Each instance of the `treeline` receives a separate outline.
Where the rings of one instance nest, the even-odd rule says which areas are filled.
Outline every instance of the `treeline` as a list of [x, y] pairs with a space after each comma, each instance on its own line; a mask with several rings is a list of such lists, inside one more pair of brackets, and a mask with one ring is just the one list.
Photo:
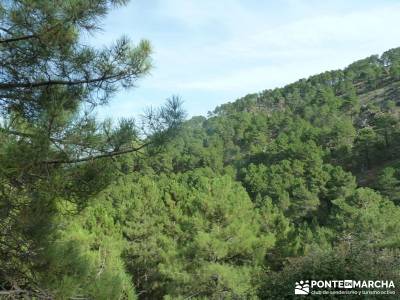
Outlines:
[[399, 95], [400, 89], [400, 48], [356, 62], [345, 69], [316, 75], [281, 88], [251, 95], [219, 107], [207, 117], [195, 117], [185, 122], [180, 100], [173, 96], [163, 108], [149, 110], [140, 123], [129, 118], [116, 124], [110, 121], [99, 122], [92, 113], [96, 106], [106, 103], [118, 89], [133, 86], [151, 67], [151, 48], [146, 40], [133, 47], [125, 37], [109, 48], [97, 49], [82, 44], [79, 34], [96, 29], [98, 20], [112, 7], [126, 1], [57, 1], [18, 1], [1, 3], [0, 54], [0, 106], [2, 117], [0, 134], [0, 296], [11, 299], [27, 298], [48, 299], [292, 299], [295, 281], [310, 279], [394, 280], [399, 294], [400, 232], [400, 164], [398, 152], [400, 145]]

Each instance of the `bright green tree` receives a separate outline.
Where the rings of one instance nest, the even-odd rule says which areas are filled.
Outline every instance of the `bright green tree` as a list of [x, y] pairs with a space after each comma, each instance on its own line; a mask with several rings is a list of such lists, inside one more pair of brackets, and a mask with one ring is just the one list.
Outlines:
[[176, 176], [145, 177], [137, 178], [130, 176], [121, 179], [118, 184], [103, 193], [98, 199], [99, 203], [110, 202], [116, 209], [114, 223], [121, 224], [122, 233], [126, 241], [126, 248], [123, 255], [128, 270], [132, 276], [139, 298], [144, 299], [183, 299], [189, 297], [196, 299], [209, 299], [254, 297], [259, 276], [263, 272], [262, 265], [266, 251], [273, 246], [275, 238], [272, 233], [263, 228], [261, 218], [243, 188], [227, 176], [217, 177], [208, 169], [199, 170]]
[[387, 167], [382, 170], [381, 174], [379, 174], [377, 182], [376, 189], [380, 191], [383, 195], [387, 196], [390, 200], [397, 204], [400, 204], [400, 176], [398, 169], [394, 167]]

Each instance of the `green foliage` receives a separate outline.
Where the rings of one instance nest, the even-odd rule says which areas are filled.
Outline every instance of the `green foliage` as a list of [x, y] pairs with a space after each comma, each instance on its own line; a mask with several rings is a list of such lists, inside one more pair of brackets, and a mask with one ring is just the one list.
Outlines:
[[79, 296], [97, 299], [136, 299], [131, 278], [125, 271], [125, 267], [121, 257], [121, 253], [124, 243], [120, 234], [113, 229], [114, 223], [106, 224], [101, 223], [113, 221], [104, 215], [105, 209], [101, 207], [98, 211], [88, 212], [94, 215], [87, 216], [88, 220], [86, 223], [92, 222], [92, 224], [78, 223], [71, 223], [66, 229], [59, 233], [56, 243], [49, 245], [48, 250], [45, 254], [46, 258], [49, 262], [46, 266], [46, 271], [40, 279], [41, 286], [53, 291], [57, 291], [53, 295], [58, 299], [68, 299]]
[[[64, 297], [64, 292], [73, 293], [83, 288], [83, 294], [108, 299], [113, 291], [100, 297], [100, 286], [94, 290], [85, 284], [90, 281], [91, 286], [99, 285], [103, 281], [109, 285], [121, 275], [105, 272], [103, 277], [93, 277], [91, 271], [74, 273], [75, 263], [77, 270], [82, 270], [80, 264], [86, 262], [91, 266], [97, 264], [92, 256], [74, 240], [68, 241], [54, 251], [59, 254], [67, 248], [78, 257], [68, 257], [71, 274], [65, 276], [66, 287], [44, 284], [46, 290], [39, 286], [36, 279], [50, 271], [43, 267], [53, 265], [52, 256], [47, 251], [58, 239], [57, 231], [62, 214], [79, 214], [89, 200], [110, 184], [118, 176], [125, 159], [119, 156], [123, 154], [135, 153], [149, 144], [159, 145], [176, 132], [184, 116], [179, 98], [174, 97], [168, 100], [165, 106], [146, 115], [142, 130], [131, 119], [121, 120], [118, 125], [110, 121], [98, 122], [92, 113], [96, 106], [107, 103], [118, 90], [134, 87], [137, 80], [147, 74], [151, 66], [151, 46], [145, 39], [134, 46], [126, 37], [122, 37], [109, 47], [95, 48], [85, 44], [82, 35], [98, 29], [99, 19], [105, 16], [112, 7], [127, 3], [123, 0], [36, 1], [22, 0], [18, 1], [3, 1], [0, 5], [0, 65], [2, 70], [0, 76], [0, 217], [3, 221], [0, 227], [0, 287], [24, 297]], [[62, 261], [56, 268], [64, 269]], [[59, 280], [58, 272], [52, 280]], [[69, 210], [63, 210], [64, 204]]]
[[386, 196], [391, 200], [398, 205], [400, 204], [400, 176], [399, 169], [397, 168], [392, 167], [388, 167], [383, 169], [383, 170], [379, 176], [377, 182], [376, 189], [379, 190], [382, 194]]
[[177, 299], [188, 297], [214, 299], [222, 297], [252, 297], [256, 294], [257, 274], [262, 274], [262, 264], [265, 252], [274, 245], [274, 234], [263, 231], [261, 219], [245, 191], [228, 177], [215, 177], [210, 170], [205, 169], [169, 178], [164, 176], [154, 178], [144, 177], [136, 179], [132, 177], [124, 178], [110, 190], [103, 193], [100, 202], [113, 201], [114, 206], [118, 207], [115, 222], [121, 224], [123, 235], [127, 242], [123, 257], [126, 263], [128, 271], [132, 274], [138, 294], [151, 299], [163, 297]]
[[[280, 270], [266, 275], [265, 285], [260, 289], [260, 299], [293, 299], [294, 283], [301, 280], [344, 280], [350, 278], [354, 280], [392, 280], [396, 283], [400, 278], [396, 266], [400, 263], [399, 256], [400, 229], [397, 221], [400, 213], [400, 208], [396, 206], [390, 201], [383, 199], [380, 195], [369, 189], [359, 189], [347, 197], [335, 200], [331, 223], [334, 229], [336, 242], [333, 248], [327, 243], [318, 242], [318, 235], [313, 236], [310, 231], [311, 239], [305, 243], [310, 247], [302, 256], [289, 259]], [[307, 239], [307, 235], [302, 234], [302, 240]], [[332, 294], [329, 299], [337, 299]]]
[[99, 299], [292, 299], [295, 281], [306, 279], [400, 279], [398, 273], [400, 238], [400, 172], [397, 164], [400, 145], [399, 105], [400, 48], [355, 62], [343, 70], [325, 72], [280, 88], [250, 95], [216, 108], [208, 117], [194, 117], [182, 123], [185, 116], [180, 98], [174, 96], [160, 109], [149, 109], [139, 123], [131, 119], [98, 121], [92, 113], [97, 106], [107, 103], [118, 90], [132, 87], [151, 67], [151, 46], [145, 39], [134, 46], [124, 36], [109, 47], [99, 49], [84, 45], [82, 35], [96, 30], [100, 20], [113, 6], [126, 4], [124, 0], [4, 1], [0, 4], [0, 120], [0, 287], [2, 294], [16, 298]]
[[395, 205], [392, 201], [382, 198], [379, 194], [368, 188], [361, 188], [356, 190], [354, 194], [347, 197], [338, 199], [334, 201], [335, 206], [332, 223], [336, 225], [338, 231], [350, 234], [351, 238], [363, 241], [374, 245], [374, 247], [398, 247], [400, 244], [400, 225], [397, 221], [400, 215], [400, 208]]
[[[294, 292], [294, 283], [303, 280], [345, 280], [350, 278], [354, 280], [392, 280], [398, 283], [399, 275], [394, 266], [398, 266], [399, 262], [399, 250], [385, 250], [377, 251], [367, 248], [363, 244], [348, 242], [342, 242], [331, 250], [327, 250], [315, 249], [305, 256], [291, 259], [280, 272], [269, 273], [265, 278], [265, 283], [260, 292], [260, 299], [296, 299]], [[344, 295], [309, 295], [308, 297], [315, 299], [342, 299]], [[397, 299], [396, 295], [383, 295], [381, 296], [372, 296], [364, 299]], [[345, 295], [349, 299], [360, 299], [359, 295]], [[398, 287], [396, 287], [396, 294], [398, 293]]]

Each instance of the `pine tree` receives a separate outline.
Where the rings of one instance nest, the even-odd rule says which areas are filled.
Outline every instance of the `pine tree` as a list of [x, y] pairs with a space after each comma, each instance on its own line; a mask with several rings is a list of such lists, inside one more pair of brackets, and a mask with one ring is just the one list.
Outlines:
[[150, 112], [144, 131], [151, 137], [141, 141], [137, 125], [131, 120], [123, 120], [116, 126], [109, 121], [98, 123], [92, 113], [96, 107], [107, 103], [119, 89], [133, 87], [139, 78], [147, 74], [151, 67], [151, 46], [145, 39], [133, 46], [127, 37], [122, 37], [111, 46], [100, 49], [89, 46], [83, 42], [82, 34], [93, 33], [98, 27], [99, 21], [113, 7], [125, 4], [125, 0], [59, 0], [55, 1], [18, 0], [0, 2], [0, 111], [2, 123], [0, 127], [0, 236], [0, 285], [14, 293], [23, 289], [28, 296], [45, 295], [49, 291], [43, 291], [34, 283], [38, 273], [45, 271], [46, 258], [44, 251], [52, 241], [52, 234], [58, 214], [66, 212], [65, 207], [74, 212], [84, 207], [87, 199], [109, 184], [115, 175], [116, 165], [115, 158], [123, 154], [135, 152], [154, 142], [158, 141], [178, 125], [183, 115], [178, 98], [171, 99], [165, 108]]

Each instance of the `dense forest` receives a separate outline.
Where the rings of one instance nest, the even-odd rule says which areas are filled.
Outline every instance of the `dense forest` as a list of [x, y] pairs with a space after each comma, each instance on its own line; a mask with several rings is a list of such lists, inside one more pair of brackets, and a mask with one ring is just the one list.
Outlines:
[[306, 279], [382, 279], [400, 281], [400, 47], [355, 62], [344, 69], [322, 73], [280, 88], [249, 95], [218, 107], [206, 117], [200, 116], [186, 120], [179, 97], [171, 97], [163, 107], [148, 110], [143, 118], [99, 121], [95, 116], [96, 108], [109, 102], [118, 90], [131, 87], [151, 69], [151, 46], [147, 40], [134, 45], [125, 37], [106, 48], [94, 48], [82, 43], [82, 35], [97, 29], [100, 20], [112, 7], [125, 4], [124, 0], [66, 1], [3, 0], [0, 5], [0, 269], [0, 298], [17, 299], [292, 299], [295, 281]]

